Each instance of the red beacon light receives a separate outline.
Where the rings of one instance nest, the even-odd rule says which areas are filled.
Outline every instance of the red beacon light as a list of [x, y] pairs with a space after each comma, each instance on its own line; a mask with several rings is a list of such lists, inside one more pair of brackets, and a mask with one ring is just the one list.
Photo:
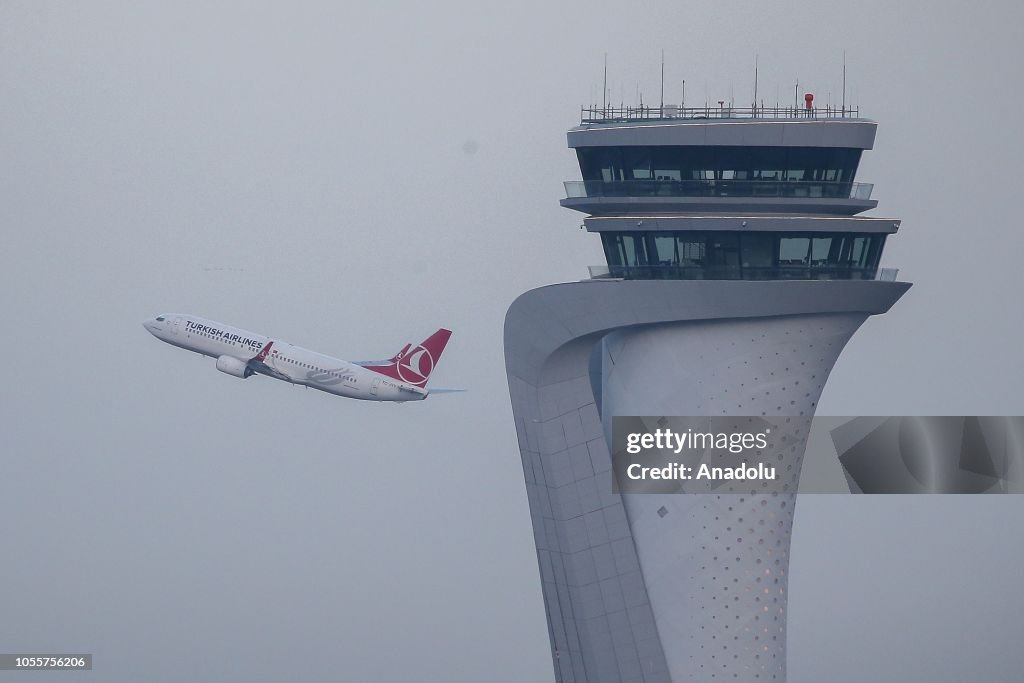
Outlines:
[[809, 110], [813, 110], [813, 101], [814, 97], [812, 93], [807, 93], [804, 95], [805, 105], [805, 109]]

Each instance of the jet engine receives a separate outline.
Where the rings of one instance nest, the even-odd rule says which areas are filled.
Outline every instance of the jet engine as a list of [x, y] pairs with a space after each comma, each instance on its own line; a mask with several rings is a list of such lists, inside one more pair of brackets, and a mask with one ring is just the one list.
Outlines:
[[217, 358], [216, 365], [217, 370], [233, 376], [246, 379], [255, 373], [249, 366], [247, 361], [228, 355], [223, 355]]

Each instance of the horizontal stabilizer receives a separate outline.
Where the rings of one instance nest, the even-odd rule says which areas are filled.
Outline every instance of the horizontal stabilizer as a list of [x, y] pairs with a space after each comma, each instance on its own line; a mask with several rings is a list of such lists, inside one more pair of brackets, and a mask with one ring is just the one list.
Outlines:
[[352, 361], [353, 364], [365, 367], [378, 366], [386, 366], [394, 363], [401, 359], [409, 350], [412, 345], [407, 343], [399, 352], [389, 359], [385, 360], [356, 361]]

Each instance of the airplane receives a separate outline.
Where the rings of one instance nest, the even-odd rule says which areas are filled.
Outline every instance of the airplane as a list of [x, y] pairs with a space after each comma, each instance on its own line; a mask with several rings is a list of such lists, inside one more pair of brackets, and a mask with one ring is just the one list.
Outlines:
[[[429, 394], [427, 382], [452, 334], [450, 330], [441, 328], [414, 348], [410, 343], [388, 360], [349, 362], [324, 355], [278, 340], [189, 314], [163, 314], [142, 322], [145, 329], [158, 339], [172, 345], [216, 359], [216, 370], [244, 379], [260, 374], [298, 385], [302, 385], [340, 396], [362, 400], [396, 402], [425, 400]], [[436, 389], [435, 393], [457, 391]]]

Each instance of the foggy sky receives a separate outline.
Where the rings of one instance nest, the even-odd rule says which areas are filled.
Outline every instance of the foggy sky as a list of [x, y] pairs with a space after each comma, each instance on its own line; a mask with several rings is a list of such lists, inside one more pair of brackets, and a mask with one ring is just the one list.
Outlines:
[[[749, 105], [757, 54], [761, 100], [789, 103], [796, 80], [821, 103], [840, 101], [842, 52], [849, 62], [847, 101], [880, 123], [875, 150], [865, 153], [857, 180], [875, 183], [876, 215], [903, 219], [882, 260], [914, 285], [889, 314], [868, 320], [844, 351], [823, 394], [819, 414], [1022, 414], [1020, 193], [1021, 9], [1014, 3], [851, 2], [497, 3], [65, 3], [0, 2], [0, 277], [4, 379], [0, 387], [0, 652], [92, 652], [94, 672], [35, 674], [42, 681], [549, 681], [553, 678], [532, 532], [503, 365], [502, 321], [511, 300], [531, 287], [586, 277], [586, 266], [603, 262], [598, 237], [579, 229], [582, 215], [558, 207], [563, 181], [580, 178], [563, 133], [578, 122], [579, 105], [598, 100], [605, 51], [613, 100], [657, 102], [661, 48], [665, 49], [666, 101], [677, 101], [685, 78], [687, 105], [723, 99]], [[789, 620], [789, 681], [1020, 680], [1024, 498], [802, 496], [793, 536]], [[140, 322], [163, 312], [191, 312], [347, 359], [386, 357], [444, 325], [456, 331], [431, 384], [471, 390], [411, 405], [363, 404], [257, 377], [244, 382], [215, 371], [213, 362], [158, 342]]]

